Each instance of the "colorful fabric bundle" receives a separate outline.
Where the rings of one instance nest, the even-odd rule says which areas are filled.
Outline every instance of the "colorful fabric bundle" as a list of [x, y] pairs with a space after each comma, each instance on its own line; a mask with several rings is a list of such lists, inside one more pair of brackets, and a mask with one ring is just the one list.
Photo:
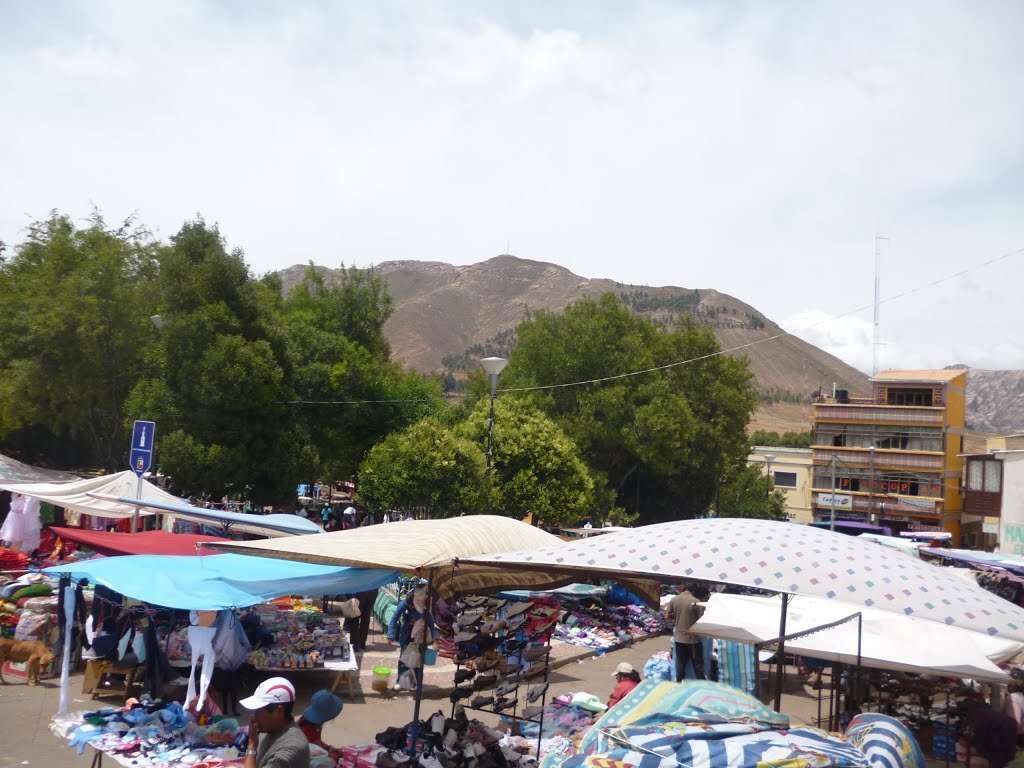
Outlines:
[[[577, 754], [570, 757], [548, 756], [542, 768], [566, 768], [614, 766], [618, 768], [674, 768], [699, 765], [708, 768], [903, 768], [921, 768], [912, 762], [889, 765], [874, 762], [854, 743], [810, 727], [789, 728], [788, 716], [770, 711], [754, 698], [729, 686], [703, 681], [688, 681], [680, 684], [645, 681], [599, 719], [582, 740]], [[864, 738], [880, 742], [887, 735], [881, 725], [875, 725], [875, 732], [867, 731]]]

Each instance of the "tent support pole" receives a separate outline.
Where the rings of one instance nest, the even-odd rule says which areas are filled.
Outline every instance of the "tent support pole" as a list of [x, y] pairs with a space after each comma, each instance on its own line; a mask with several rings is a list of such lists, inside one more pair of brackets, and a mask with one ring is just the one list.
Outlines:
[[[140, 511], [140, 507], [137, 503], [134, 507], [132, 515], [131, 532], [133, 534], [138, 532], [138, 528]], [[142, 475], [138, 476], [136, 499], [142, 500], [143, 480]]]
[[[417, 682], [414, 705], [413, 718], [409, 731], [409, 745], [408, 750], [411, 758], [416, 759], [416, 748], [419, 732], [419, 721], [425, 672], [425, 658], [427, 646], [427, 633], [429, 629], [429, 622], [424, 628], [424, 635], [420, 645], [420, 654], [421, 664], [420, 673], [417, 677]], [[433, 583], [434, 569], [432, 568], [428, 571], [427, 584], [428, 599], [427, 606], [428, 616], [433, 614]]]
[[775, 712], [781, 712], [781, 704], [784, 676], [784, 667], [786, 624], [787, 619], [789, 594], [783, 592], [779, 634], [780, 639], [776, 653], [776, 672], [774, 706]]

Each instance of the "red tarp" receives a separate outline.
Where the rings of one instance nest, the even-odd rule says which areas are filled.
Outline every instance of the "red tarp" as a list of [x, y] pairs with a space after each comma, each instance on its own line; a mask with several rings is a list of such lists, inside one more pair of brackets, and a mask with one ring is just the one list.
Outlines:
[[[51, 530], [63, 540], [83, 545], [103, 555], [111, 556], [122, 555], [197, 555], [196, 544], [200, 542], [211, 542], [228, 541], [228, 539], [214, 536], [172, 533], [158, 530], [140, 532], [135, 534], [50, 526]], [[208, 554], [220, 554], [207, 551], [203, 551]]]

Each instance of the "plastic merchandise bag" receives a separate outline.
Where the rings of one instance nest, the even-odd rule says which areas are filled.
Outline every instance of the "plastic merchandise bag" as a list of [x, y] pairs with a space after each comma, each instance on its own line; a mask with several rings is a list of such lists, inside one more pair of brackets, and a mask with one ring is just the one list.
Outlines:
[[398, 685], [401, 690], [411, 691], [416, 689], [417, 685], [417, 680], [414, 671], [411, 669], [406, 669], [398, 679]]
[[212, 645], [214, 650], [217, 661], [216, 666], [227, 671], [233, 671], [239, 668], [249, 657], [252, 647], [241, 622], [233, 611], [220, 611], [215, 624], [216, 630]]
[[400, 661], [407, 667], [414, 669], [422, 667], [422, 657], [418, 647], [410, 642], [400, 656]]

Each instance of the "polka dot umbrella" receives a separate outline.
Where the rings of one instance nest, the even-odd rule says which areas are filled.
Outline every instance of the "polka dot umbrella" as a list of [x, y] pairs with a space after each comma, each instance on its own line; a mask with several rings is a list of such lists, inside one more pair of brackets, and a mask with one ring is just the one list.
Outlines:
[[870, 541], [808, 526], [755, 519], [736, 518], [674, 521], [581, 539], [539, 549], [475, 556], [462, 561], [494, 567], [583, 574], [600, 578], [647, 578], [668, 581], [691, 580], [731, 584], [782, 593], [813, 596], [856, 605], [861, 605], [1024, 642], [1024, 609], [951, 572], [896, 550]]

